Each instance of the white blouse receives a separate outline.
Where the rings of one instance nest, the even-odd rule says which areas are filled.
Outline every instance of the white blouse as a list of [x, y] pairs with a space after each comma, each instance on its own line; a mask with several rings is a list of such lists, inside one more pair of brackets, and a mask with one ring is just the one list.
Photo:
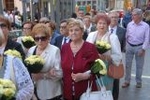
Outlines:
[[[50, 44], [48, 44], [48, 45], [45, 50], [44, 50], [40, 56], [44, 58], [45, 62], [43, 69], [42, 68], [41, 73], [47, 72], [50, 71], [51, 68], [55, 68], [58, 72], [59, 75], [57, 77], [53, 77], [46, 79], [41, 79], [36, 82], [37, 93], [38, 97], [42, 100], [50, 99], [60, 95], [62, 95], [62, 70], [60, 65], [62, 64], [60, 62], [61, 60], [59, 47], [58, 49], [57, 47]], [[27, 56], [32, 55], [36, 47], [37, 46], [34, 46], [29, 49], [28, 54]]]

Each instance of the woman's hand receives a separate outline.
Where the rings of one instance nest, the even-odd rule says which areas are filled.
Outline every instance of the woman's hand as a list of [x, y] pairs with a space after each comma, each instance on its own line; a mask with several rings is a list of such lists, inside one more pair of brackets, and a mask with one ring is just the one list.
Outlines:
[[43, 73], [38, 73], [36, 74], [30, 74], [32, 75], [32, 79], [35, 81], [37, 81], [41, 79], [43, 79]]
[[85, 73], [79, 73], [75, 74], [73, 73], [71, 74], [72, 80], [76, 81], [74, 82], [79, 82], [80, 81], [89, 79], [90, 75], [91, 74]]
[[53, 68], [48, 72], [48, 76], [52, 77], [56, 77], [56, 71], [55, 70], [57, 69]]

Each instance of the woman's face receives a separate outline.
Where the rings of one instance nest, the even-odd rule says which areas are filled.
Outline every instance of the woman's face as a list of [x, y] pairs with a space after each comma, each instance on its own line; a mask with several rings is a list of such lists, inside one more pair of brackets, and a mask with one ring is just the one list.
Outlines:
[[100, 19], [97, 23], [97, 27], [98, 31], [102, 32], [106, 32], [108, 28], [108, 26], [106, 20], [102, 19]]
[[79, 26], [77, 25], [75, 25], [69, 28], [69, 35], [72, 41], [77, 41], [82, 40], [83, 32]]
[[25, 35], [29, 35], [31, 32], [31, 24], [24, 24], [23, 29], [23, 34]]
[[0, 22], [0, 28], [1, 28], [5, 38], [7, 40], [9, 32], [9, 30], [7, 26], [4, 22]]
[[49, 37], [45, 36], [47, 35], [42, 34], [38, 34], [34, 36], [34, 38], [35, 42], [38, 47], [38, 48], [43, 49], [45, 49], [47, 46], [49, 42]]

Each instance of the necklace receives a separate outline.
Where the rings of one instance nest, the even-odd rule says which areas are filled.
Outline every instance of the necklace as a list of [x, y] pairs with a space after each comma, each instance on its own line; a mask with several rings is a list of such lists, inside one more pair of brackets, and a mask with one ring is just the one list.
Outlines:
[[84, 42], [83, 39], [81, 42], [76, 44], [72, 42], [71, 45], [71, 49], [73, 53], [74, 54], [75, 54], [79, 51], [82, 46]]

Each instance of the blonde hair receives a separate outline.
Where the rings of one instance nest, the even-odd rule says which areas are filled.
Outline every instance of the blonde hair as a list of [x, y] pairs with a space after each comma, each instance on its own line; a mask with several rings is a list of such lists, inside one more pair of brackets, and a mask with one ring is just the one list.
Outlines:
[[82, 21], [77, 19], [71, 19], [68, 23], [67, 27], [68, 29], [76, 25], [79, 26], [82, 31], [84, 31], [84, 25]]
[[41, 33], [45, 35], [49, 38], [52, 34], [52, 30], [46, 25], [42, 23], [39, 23], [37, 24], [33, 27], [32, 32], [31, 32], [33, 37], [38, 34], [42, 34]]

